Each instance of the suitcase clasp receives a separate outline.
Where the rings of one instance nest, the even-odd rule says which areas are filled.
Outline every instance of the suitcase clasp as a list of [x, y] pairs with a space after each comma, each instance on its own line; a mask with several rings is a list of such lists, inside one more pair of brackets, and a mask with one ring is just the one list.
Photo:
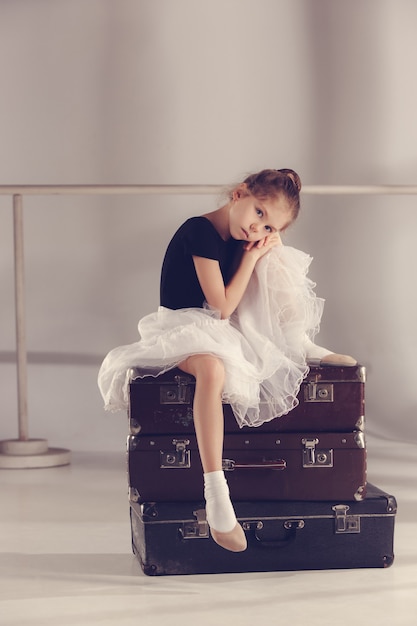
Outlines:
[[190, 404], [191, 396], [191, 392], [189, 384], [191, 378], [184, 376], [176, 375], [174, 379], [178, 385], [160, 385], [160, 405], [169, 404]]
[[335, 534], [347, 534], [360, 533], [360, 517], [356, 515], [347, 515], [347, 511], [351, 508], [347, 505], [336, 505], [331, 508], [335, 513]]
[[308, 382], [304, 387], [304, 400], [306, 403], [317, 402], [323, 403], [328, 402], [333, 402], [334, 398], [334, 388], [332, 383], [328, 383]]
[[183, 539], [201, 539], [208, 538], [209, 536], [208, 524], [206, 520], [206, 513], [205, 509], [199, 509], [193, 512], [194, 516], [196, 517], [196, 521], [190, 521], [184, 522], [181, 528], [179, 529]]
[[302, 443], [304, 444], [303, 457], [303, 468], [329, 467], [333, 467], [333, 449], [323, 450], [324, 449], [317, 450], [316, 446], [319, 442], [318, 438], [311, 439], [303, 438]]
[[187, 450], [187, 446], [191, 443], [188, 439], [181, 440], [173, 439], [171, 443], [175, 446], [175, 450], [167, 452], [160, 451], [160, 469], [173, 468], [191, 468], [190, 450]]

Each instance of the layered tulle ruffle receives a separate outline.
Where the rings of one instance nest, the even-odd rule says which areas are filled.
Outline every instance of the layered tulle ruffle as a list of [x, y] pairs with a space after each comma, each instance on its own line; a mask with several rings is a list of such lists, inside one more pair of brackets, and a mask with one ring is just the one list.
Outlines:
[[311, 341], [318, 330], [323, 308], [323, 300], [316, 297], [313, 282], [306, 276], [312, 257], [289, 246], [280, 246], [273, 249], [258, 262], [241, 303], [230, 319], [222, 320], [218, 312], [209, 308], [199, 308], [172, 310], [161, 307], [155, 312], [141, 319], [138, 326], [139, 340], [135, 343], [115, 348], [105, 358], [100, 369], [98, 382], [107, 410], [127, 409], [129, 374], [131, 367], [139, 368], [142, 376], [156, 376], [176, 366], [189, 355], [207, 353], [218, 356], [224, 363], [226, 375], [222, 401], [231, 405], [239, 425], [256, 426], [287, 413], [297, 404], [297, 396], [301, 383], [308, 371], [306, 360], [306, 344]]

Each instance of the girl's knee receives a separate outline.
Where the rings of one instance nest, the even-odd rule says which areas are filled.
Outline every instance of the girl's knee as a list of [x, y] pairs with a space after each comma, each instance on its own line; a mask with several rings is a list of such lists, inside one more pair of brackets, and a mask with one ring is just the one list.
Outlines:
[[225, 372], [223, 361], [217, 357], [210, 355], [206, 355], [207, 358], [203, 359], [200, 376], [202, 374], [206, 382], [217, 382], [223, 385]]
[[198, 381], [203, 382], [207, 385], [213, 384], [223, 386], [225, 373], [223, 361], [219, 358], [213, 355], [207, 354], [201, 355], [193, 355], [186, 360], [185, 365], [188, 372], [193, 374]]

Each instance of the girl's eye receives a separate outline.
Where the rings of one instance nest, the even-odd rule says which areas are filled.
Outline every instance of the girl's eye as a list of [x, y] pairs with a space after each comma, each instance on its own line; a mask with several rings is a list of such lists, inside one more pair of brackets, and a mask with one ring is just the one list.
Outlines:
[[272, 232], [272, 228], [270, 226], [266, 225], [265, 228], [270, 234]]
[[258, 216], [262, 217], [263, 215], [263, 211], [261, 209], [257, 208], [256, 207], [256, 212]]

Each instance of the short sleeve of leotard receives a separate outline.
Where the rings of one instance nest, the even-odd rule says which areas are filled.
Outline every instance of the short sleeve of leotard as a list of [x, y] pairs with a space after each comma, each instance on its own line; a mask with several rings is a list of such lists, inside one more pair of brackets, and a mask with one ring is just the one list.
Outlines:
[[191, 256], [197, 256], [216, 260], [220, 261], [222, 254], [224, 243], [210, 221], [202, 217], [196, 217], [188, 219], [183, 226], [183, 230], [182, 234], [185, 253]]

